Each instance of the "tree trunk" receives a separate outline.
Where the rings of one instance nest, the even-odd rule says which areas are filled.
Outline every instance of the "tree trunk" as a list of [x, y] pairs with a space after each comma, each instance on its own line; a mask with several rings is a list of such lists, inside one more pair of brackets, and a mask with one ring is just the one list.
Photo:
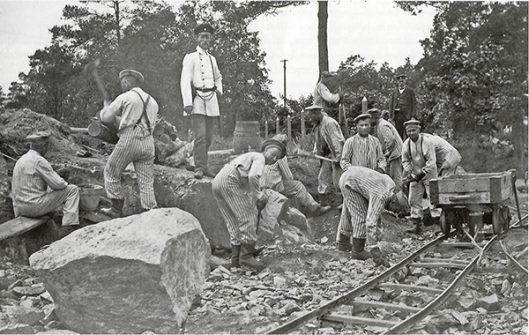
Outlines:
[[327, 42], [327, 32], [328, 10], [328, 1], [318, 1], [318, 46], [319, 64], [320, 76], [322, 71], [329, 71], [328, 53]]

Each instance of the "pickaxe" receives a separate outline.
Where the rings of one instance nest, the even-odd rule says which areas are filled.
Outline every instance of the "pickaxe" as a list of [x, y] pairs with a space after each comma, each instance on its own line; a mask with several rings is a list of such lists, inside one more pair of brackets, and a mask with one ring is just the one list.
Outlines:
[[88, 63], [85, 67], [84, 72], [86, 73], [90, 73], [94, 78], [97, 84], [97, 86], [103, 96], [103, 97], [105, 101], [109, 101], [107, 92], [99, 75], [97, 69], [100, 65], [101, 64], [100, 59], [97, 59], [93, 61]]
[[327, 161], [334, 163], [336, 163], [336, 161], [332, 159], [315, 154], [314, 155], [310, 152], [303, 150], [299, 148], [295, 148], [294, 151], [294, 155], [296, 155], [302, 157], [314, 158], [322, 160]]

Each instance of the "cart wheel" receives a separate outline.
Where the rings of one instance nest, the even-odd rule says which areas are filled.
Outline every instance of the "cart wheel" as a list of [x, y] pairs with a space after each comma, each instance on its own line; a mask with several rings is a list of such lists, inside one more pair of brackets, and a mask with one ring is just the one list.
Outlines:
[[447, 213], [447, 209], [443, 209], [441, 213], [440, 220], [441, 231], [447, 236], [450, 234], [451, 229], [450, 220], [453, 216], [454, 215], [449, 215], [452, 213]]
[[501, 233], [504, 225], [504, 221], [501, 208], [497, 207], [493, 209], [492, 213], [492, 217], [493, 233], [497, 235]]

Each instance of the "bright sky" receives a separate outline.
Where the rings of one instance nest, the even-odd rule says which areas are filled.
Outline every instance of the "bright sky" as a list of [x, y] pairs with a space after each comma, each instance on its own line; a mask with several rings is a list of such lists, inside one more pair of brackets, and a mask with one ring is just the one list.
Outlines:
[[[367, 61], [373, 60], [380, 66], [384, 62], [395, 68], [404, 64], [406, 56], [415, 64], [422, 56], [422, 48], [418, 40], [428, 37], [432, 24], [434, 10], [426, 9], [416, 17], [396, 7], [393, 1], [383, 0], [342, 0], [329, 2], [328, 43], [330, 69], [334, 71], [349, 55], [359, 54]], [[318, 76], [317, 21], [318, 6], [316, 2], [305, 5], [281, 9], [278, 15], [262, 17], [251, 24], [250, 29], [258, 31], [261, 39], [261, 49], [267, 53], [266, 60], [270, 78], [273, 82], [270, 88], [273, 95], [277, 97], [283, 93], [284, 75], [282, 59], [287, 59], [287, 97], [295, 99], [312, 93]], [[51, 44], [50, 28], [66, 22], [61, 20], [62, 10], [67, 2], [75, 5], [76, 1], [10, 1], [0, 0], [0, 85], [7, 94], [11, 81], [17, 81], [19, 72], [28, 72], [30, 68], [28, 56]], [[175, 6], [175, 1], [168, 1]]]

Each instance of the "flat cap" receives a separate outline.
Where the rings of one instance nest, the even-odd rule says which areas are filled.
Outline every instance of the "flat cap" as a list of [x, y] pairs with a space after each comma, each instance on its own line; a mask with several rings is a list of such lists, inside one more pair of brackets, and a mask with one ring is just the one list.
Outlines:
[[402, 68], [398, 68], [396, 72], [396, 78], [405, 77], [407, 77], [407, 75], [404, 69]]
[[354, 120], [355, 123], [361, 120], [366, 119], [371, 119], [371, 115], [366, 113], [362, 114], [361, 114], [357, 116]]
[[419, 121], [415, 119], [411, 119], [411, 120], [404, 122], [404, 125], [406, 129], [411, 128], [421, 128], [420, 123]]
[[261, 150], [263, 153], [268, 147], [276, 148], [280, 151], [281, 155], [280, 155], [279, 159], [284, 158], [286, 155], [286, 146], [281, 142], [277, 140], [273, 139], [267, 139], [262, 143]]
[[34, 133], [27, 136], [26, 138], [31, 141], [36, 141], [40, 140], [47, 139], [51, 136], [51, 132], [47, 131], [38, 131]]
[[380, 110], [377, 108], [374, 108], [367, 110], [366, 114], [367, 113], [371, 115], [371, 116], [375, 118], [379, 118], [381, 114]]
[[198, 25], [194, 30], [194, 34], [197, 35], [201, 33], [208, 33], [212, 34], [214, 33], [214, 29], [213, 28], [210, 24], [206, 23], [205, 23]]
[[318, 105], [312, 105], [310, 106], [305, 108], [305, 110], [310, 111], [319, 111], [323, 110], [323, 107]]
[[143, 75], [139, 72], [135, 70], [129, 69], [124, 69], [126, 70], [122, 70], [119, 74], [119, 77], [120, 81], [123, 77], [127, 76], [131, 76], [136, 78], [139, 80], [140, 84], [143, 83], [144, 79]]

